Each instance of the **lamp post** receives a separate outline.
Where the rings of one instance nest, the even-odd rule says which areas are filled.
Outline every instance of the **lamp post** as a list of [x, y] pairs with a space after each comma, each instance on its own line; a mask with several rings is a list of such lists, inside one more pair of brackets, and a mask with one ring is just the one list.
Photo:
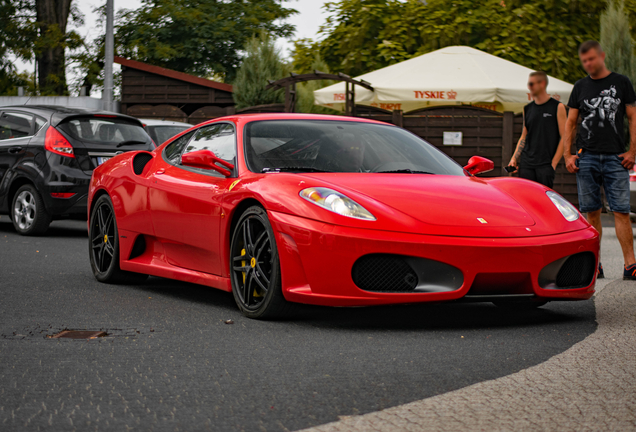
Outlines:
[[114, 52], [114, 0], [107, 0], [106, 5], [106, 24], [105, 47], [104, 80], [104, 89], [102, 97], [104, 110], [113, 111], [113, 74]]

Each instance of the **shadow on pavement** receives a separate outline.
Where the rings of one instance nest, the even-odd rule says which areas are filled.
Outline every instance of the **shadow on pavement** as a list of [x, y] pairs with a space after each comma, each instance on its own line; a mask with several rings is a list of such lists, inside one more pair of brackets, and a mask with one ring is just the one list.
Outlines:
[[[594, 319], [594, 305], [592, 300], [568, 302], [552, 302], [539, 309], [527, 311], [513, 311], [500, 308], [490, 303], [450, 303], [357, 307], [327, 307], [304, 305], [299, 305], [298, 310], [295, 314], [287, 318], [270, 322], [297, 326], [318, 327], [327, 329], [360, 330], [411, 331], [420, 330], [456, 330], [467, 329], [476, 330], [488, 328], [513, 328], [527, 326], [533, 327], [561, 323], [569, 323], [586, 322]], [[155, 277], [150, 277], [146, 283], [130, 287], [155, 295], [159, 294], [183, 301], [206, 304], [212, 308], [226, 310], [239, 319], [250, 320], [241, 315], [234, 301], [232, 294], [208, 287]]]
[[[38, 237], [47, 238], [64, 237], [68, 238], [75, 237], [87, 237], [87, 225], [86, 221], [76, 220], [62, 220], [58, 221], [53, 221], [45, 234]], [[11, 221], [8, 216], [2, 215], [0, 218], [0, 232], [8, 232], [17, 234]]]

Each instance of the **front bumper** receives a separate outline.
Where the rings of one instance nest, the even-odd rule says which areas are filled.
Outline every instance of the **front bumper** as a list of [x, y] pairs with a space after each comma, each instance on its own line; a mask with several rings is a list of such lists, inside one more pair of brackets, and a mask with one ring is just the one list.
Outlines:
[[[598, 264], [599, 236], [594, 228], [549, 236], [517, 238], [481, 238], [433, 236], [342, 227], [277, 212], [268, 212], [275, 231], [282, 273], [282, 285], [285, 298], [293, 302], [332, 306], [355, 306], [449, 301], [461, 299], [483, 286], [484, 281], [499, 290], [500, 295], [514, 295], [519, 293], [517, 285], [521, 284], [539, 299], [552, 300], [577, 300], [588, 299], [594, 294], [595, 276], [589, 286], [573, 289], [547, 289], [539, 286], [539, 274], [544, 267], [564, 257], [582, 252], [593, 252]], [[363, 291], [353, 282], [352, 269], [356, 260], [367, 254], [391, 254], [423, 258], [438, 261], [458, 268], [463, 273], [463, 282], [458, 289], [443, 292], [391, 293]]]

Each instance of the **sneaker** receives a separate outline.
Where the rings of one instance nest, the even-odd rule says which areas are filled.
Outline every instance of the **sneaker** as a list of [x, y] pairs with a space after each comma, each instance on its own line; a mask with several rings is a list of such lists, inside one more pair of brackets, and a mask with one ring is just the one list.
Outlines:
[[636, 263], [634, 263], [629, 266], [625, 266], [624, 270], [623, 279], [624, 280], [636, 280]]
[[601, 263], [599, 263], [597, 275], [597, 279], [604, 279], [604, 272], [603, 267]]

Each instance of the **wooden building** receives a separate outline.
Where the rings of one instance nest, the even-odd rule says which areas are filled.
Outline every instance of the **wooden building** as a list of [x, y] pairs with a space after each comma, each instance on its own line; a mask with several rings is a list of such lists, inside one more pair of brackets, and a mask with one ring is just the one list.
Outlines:
[[231, 85], [218, 82], [141, 62], [126, 59], [116, 56], [114, 61], [122, 66], [121, 112], [136, 117], [181, 121], [196, 124], [206, 120], [234, 113], [233, 89]]

